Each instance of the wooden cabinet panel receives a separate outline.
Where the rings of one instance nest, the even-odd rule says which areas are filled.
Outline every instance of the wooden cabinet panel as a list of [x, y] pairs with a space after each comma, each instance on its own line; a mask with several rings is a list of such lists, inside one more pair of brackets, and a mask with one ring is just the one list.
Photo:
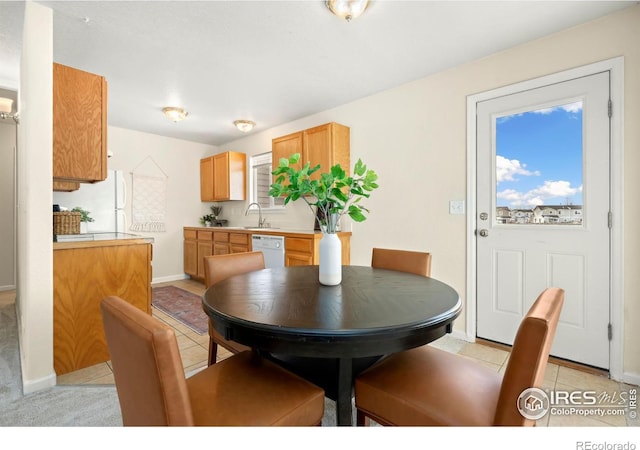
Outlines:
[[146, 313], [151, 314], [151, 269], [152, 245], [147, 243], [129, 245], [108, 245], [96, 247], [54, 249], [53, 257], [54, 317], [54, 366], [57, 376], [110, 360], [105, 338], [100, 309], [100, 302], [105, 296], [114, 295], [121, 297]]
[[299, 170], [302, 166], [303, 162], [302, 160], [303, 148], [303, 133], [300, 131], [284, 136], [272, 139], [272, 167], [274, 170], [279, 166], [279, 162], [282, 157], [288, 159], [292, 154], [299, 153], [302, 157], [294, 167]]
[[312, 175], [313, 179], [320, 178], [320, 173], [329, 172], [332, 165], [339, 164], [348, 174], [350, 169], [350, 128], [337, 123], [332, 122], [285, 136], [272, 139], [272, 166], [274, 170], [279, 164], [280, 158], [288, 158], [295, 153], [301, 153], [301, 158], [296, 167], [298, 169], [308, 162], [313, 167], [319, 163], [321, 167], [320, 171]]
[[312, 175], [312, 179], [319, 179], [320, 173], [329, 172], [331, 167], [336, 164], [340, 164], [341, 166], [348, 174], [350, 170], [350, 128], [336, 123], [330, 123], [304, 130], [303, 134], [303, 146], [304, 150], [303, 155], [303, 163], [309, 162], [312, 167], [320, 163], [321, 170]]
[[53, 178], [57, 181], [97, 182], [107, 178], [107, 83], [104, 77], [69, 67], [54, 63], [53, 70]]
[[214, 165], [213, 158], [208, 158], [200, 160], [200, 181], [201, 197], [201, 201], [214, 201], [214, 183], [213, 179], [214, 169]]
[[184, 240], [184, 272], [189, 275], [194, 277], [198, 275], [198, 263], [197, 265], [198, 257], [198, 248], [196, 240]]
[[200, 175], [201, 201], [215, 201], [246, 200], [246, 154], [238, 152], [226, 152], [205, 158], [200, 161]]
[[80, 183], [78, 182], [56, 181], [53, 181], [53, 191], [66, 192], [70, 192], [78, 190], [80, 187]]
[[213, 185], [214, 199], [230, 199], [229, 170], [230, 172], [229, 163], [229, 152], [213, 156]]
[[205, 274], [204, 261], [204, 257], [214, 254], [214, 246], [210, 240], [197, 240], [197, 274], [198, 278], [204, 279]]

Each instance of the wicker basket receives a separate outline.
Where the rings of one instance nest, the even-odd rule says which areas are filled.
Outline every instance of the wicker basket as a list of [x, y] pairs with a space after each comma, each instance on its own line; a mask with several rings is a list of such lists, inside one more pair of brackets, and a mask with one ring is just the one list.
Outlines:
[[80, 226], [81, 212], [73, 212], [65, 211], [63, 212], [53, 212], [53, 231], [54, 235], [76, 234], [80, 234]]

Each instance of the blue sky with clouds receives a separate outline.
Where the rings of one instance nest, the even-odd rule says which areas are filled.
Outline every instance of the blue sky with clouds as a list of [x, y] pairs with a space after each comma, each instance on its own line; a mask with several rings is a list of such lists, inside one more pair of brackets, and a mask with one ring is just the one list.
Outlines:
[[496, 120], [496, 153], [497, 205], [515, 208], [531, 208], [537, 205], [582, 204], [582, 101], [569, 104], [501, 117]]

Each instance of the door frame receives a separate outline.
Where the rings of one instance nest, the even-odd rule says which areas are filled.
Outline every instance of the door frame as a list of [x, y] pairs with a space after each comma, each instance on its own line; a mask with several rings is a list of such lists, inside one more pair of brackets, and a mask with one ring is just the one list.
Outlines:
[[623, 315], [624, 297], [623, 249], [624, 213], [623, 147], [624, 101], [624, 56], [611, 59], [552, 74], [467, 96], [467, 187], [466, 200], [467, 204], [466, 293], [466, 318], [465, 339], [470, 342], [474, 342], [476, 338], [476, 325], [477, 309], [476, 286], [477, 282], [476, 271], [476, 250], [477, 238], [475, 232], [477, 227], [476, 182], [477, 157], [476, 152], [477, 140], [476, 111], [477, 103], [499, 97], [508, 95], [606, 71], [610, 71], [610, 97], [612, 101], [612, 113], [610, 125], [610, 209], [612, 213], [612, 221], [610, 237], [610, 319], [612, 327], [612, 336], [610, 342], [610, 355], [609, 374], [615, 380], [622, 380], [623, 366], [624, 319]]

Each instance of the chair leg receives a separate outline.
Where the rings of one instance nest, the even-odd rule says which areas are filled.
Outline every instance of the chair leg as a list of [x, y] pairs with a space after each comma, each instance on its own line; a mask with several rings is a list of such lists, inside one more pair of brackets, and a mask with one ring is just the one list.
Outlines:
[[370, 426], [370, 418], [364, 414], [361, 410], [357, 409], [356, 412], [356, 426]]
[[210, 366], [216, 363], [217, 354], [217, 350], [218, 346], [210, 336], [209, 345], [208, 365]]

